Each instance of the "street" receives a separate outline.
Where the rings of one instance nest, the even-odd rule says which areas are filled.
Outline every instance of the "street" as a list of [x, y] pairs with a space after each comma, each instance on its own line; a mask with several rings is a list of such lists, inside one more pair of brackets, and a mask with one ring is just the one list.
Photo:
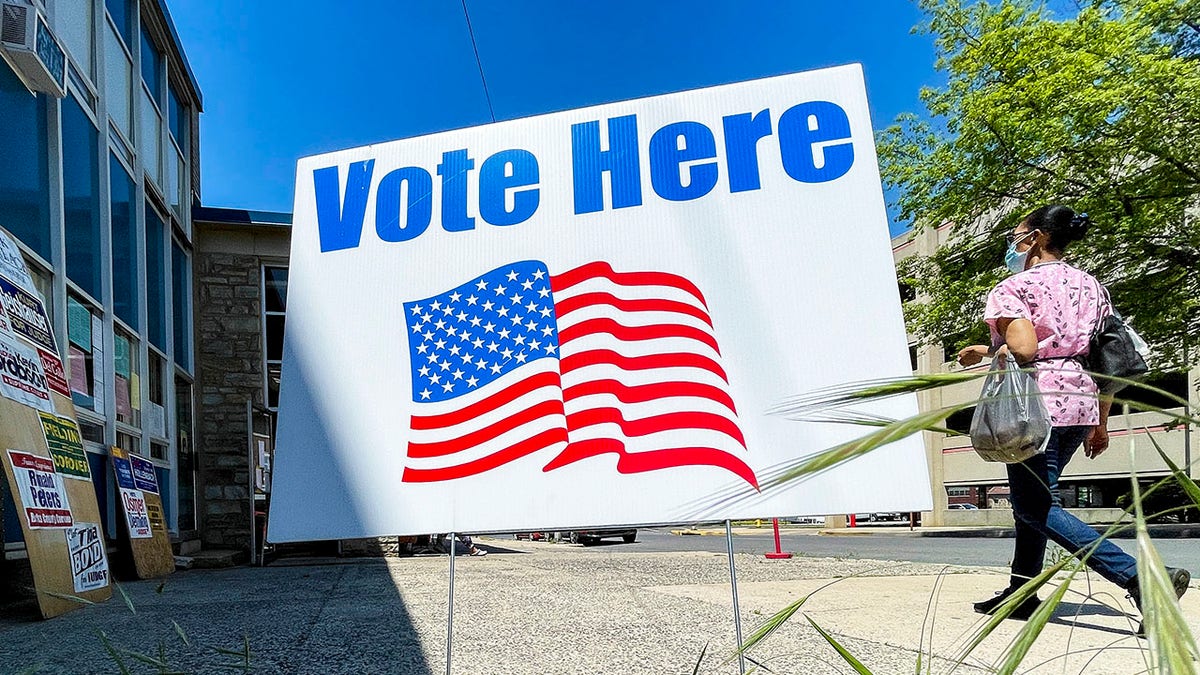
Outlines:
[[[1007, 538], [924, 538], [894, 534], [839, 536], [817, 534], [817, 529], [782, 529], [781, 539], [783, 551], [808, 557], [889, 560], [910, 562], [989, 567], [1005, 566], [1010, 559], [1014, 540]], [[723, 553], [727, 549], [724, 536], [682, 536], [669, 533], [672, 528], [638, 530], [638, 542], [626, 545], [618, 539], [602, 541], [598, 546], [611, 553], [700, 551]], [[1156, 539], [1155, 543], [1166, 564], [1191, 570], [1195, 574], [1200, 574], [1200, 545], [1192, 539]], [[739, 534], [734, 537], [735, 552], [760, 555], [774, 549], [774, 540], [769, 527], [764, 526], [762, 534]], [[1132, 554], [1135, 542], [1131, 539], [1116, 539], [1117, 545]], [[882, 532], [907, 526], [879, 527]]]

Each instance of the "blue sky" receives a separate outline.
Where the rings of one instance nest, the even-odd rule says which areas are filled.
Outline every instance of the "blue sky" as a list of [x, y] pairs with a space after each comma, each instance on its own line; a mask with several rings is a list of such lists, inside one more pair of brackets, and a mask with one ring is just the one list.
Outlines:
[[[460, 0], [397, 2], [390, 0], [313, 1], [174, 0], [168, 4], [206, 102], [201, 119], [202, 201], [207, 205], [290, 212], [296, 161], [301, 156], [490, 122], [489, 112]], [[507, 119], [852, 62], [863, 62], [875, 128], [884, 128], [902, 111], [920, 112], [919, 87], [938, 83], [931, 37], [910, 32], [922, 16], [908, 0], [842, 0], [838, 2], [650, 2], [646, 1], [558, 2], [466, 0], [497, 121]]]

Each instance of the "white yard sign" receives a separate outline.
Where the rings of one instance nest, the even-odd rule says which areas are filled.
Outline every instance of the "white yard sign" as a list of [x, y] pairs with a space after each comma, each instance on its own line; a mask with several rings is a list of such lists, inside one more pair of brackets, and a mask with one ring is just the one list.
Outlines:
[[[903, 441], [819, 477], [780, 489], [759, 490], [773, 469], [865, 433], [857, 427], [792, 422], [764, 412], [786, 397], [841, 383], [908, 374], [910, 369], [861, 68], [854, 65], [568, 111], [305, 158], [298, 165], [290, 268], [289, 303], [269, 539], [283, 541], [456, 531], [559, 529], [746, 517], [928, 509], [932, 500], [921, 439]], [[916, 413], [914, 398], [872, 405], [873, 413], [901, 417]]]

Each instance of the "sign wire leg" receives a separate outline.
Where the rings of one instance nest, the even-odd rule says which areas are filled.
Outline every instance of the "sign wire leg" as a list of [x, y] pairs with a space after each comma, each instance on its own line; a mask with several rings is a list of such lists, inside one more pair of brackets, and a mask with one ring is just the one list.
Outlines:
[[746, 672], [745, 663], [745, 658], [741, 651], [743, 645], [742, 630], [738, 595], [737, 582], [731, 524], [731, 520], [726, 520], [725, 524], [727, 543], [727, 549], [732, 591], [732, 599], [736, 640], [738, 655], [739, 672], [743, 674]]
[[449, 586], [448, 609], [447, 633], [446, 656], [446, 675], [451, 675], [453, 631], [454, 603], [455, 568], [456, 548], [456, 533], [451, 532], [449, 535], [450, 540], [449, 553]]

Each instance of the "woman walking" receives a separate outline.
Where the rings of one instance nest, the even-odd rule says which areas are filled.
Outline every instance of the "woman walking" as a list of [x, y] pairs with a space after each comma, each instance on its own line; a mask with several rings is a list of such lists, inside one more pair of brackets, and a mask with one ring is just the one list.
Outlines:
[[[1091, 223], [1085, 214], [1079, 215], [1064, 205], [1049, 205], [1033, 211], [1009, 234], [1005, 263], [1013, 275], [998, 284], [988, 295], [984, 318], [990, 327], [992, 346], [974, 345], [961, 350], [958, 363], [969, 367], [988, 357], [1010, 353], [1022, 367], [1036, 367], [1036, 379], [1053, 426], [1044, 453], [1007, 467], [1016, 534], [1009, 586], [992, 598], [975, 604], [975, 612], [990, 614], [1027, 581], [1041, 573], [1048, 538], [1077, 556], [1088, 551], [1100, 535], [1062, 507], [1057, 493], [1059, 476], [1081, 445], [1087, 458], [1096, 458], [1108, 448], [1107, 423], [1110, 401], [1099, 400], [1097, 384], [1085, 371], [1078, 357], [1087, 353], [1092, 331], [1112, 310], [1098, 280], [1061, 260], [1067, 245], [1084, 237]], [[1104, 578], [1125, 589], [1141, 611], [1136, 561], [1109, 540], [1097, 545], [1085, 563]], [[1178, 597], [1186, 591], [1191, 575], [1184, 569], [1166, 568]], [[1012, 613], [1013, 618], [1027, 620], [1041, 602], [1033, 595]]]

